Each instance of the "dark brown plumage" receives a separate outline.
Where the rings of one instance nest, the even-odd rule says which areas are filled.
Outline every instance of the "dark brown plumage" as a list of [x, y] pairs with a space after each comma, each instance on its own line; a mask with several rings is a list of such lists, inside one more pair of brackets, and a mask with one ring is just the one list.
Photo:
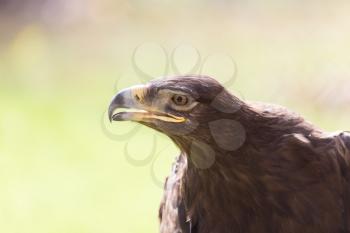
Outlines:
[[[110, 106], [109, 115], [112, 120], [131, 120], [139, 122], [166, 134], [171, 138], [181, 151], [165, 184], [165, 190], [159, 213], [161, 233], [278, 233], [350, 233], [350, 132], [328, 134], [316, 128], [299, 116], [282, 107], [266, 104], [245, 102], [232, 95], [216, 81], [212, 78], [200, 76], [184, 76], [155, 80], [144, 86], [124, 90], [115, 96]], [[115, 113], [115, 109], [122, 107], [144, 109], [144, 113]]]

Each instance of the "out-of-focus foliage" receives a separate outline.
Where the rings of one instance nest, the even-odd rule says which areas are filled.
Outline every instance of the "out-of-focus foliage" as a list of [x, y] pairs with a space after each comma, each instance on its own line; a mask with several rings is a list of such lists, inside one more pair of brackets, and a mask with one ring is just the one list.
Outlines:
[[[92, 0], [32, 0], [23, 2], [16, 0], [0, 0], [0, 232], [13, 233], [19, 232], [34, 233], [113, 233], [117, 232], [140, 233], [157, 231], [157, 210], [162, 191], [150, 171], [150, 166], [136, 167], [126, 161], [124, 150], [127, 140], [132, 154], [140, 158], [149, 151], [154, 131], [144, 128], [137, 134], [125, 141], [113, 140], [104, 133], [103, 127], [113, 127], [113, 131], [125, 133], [135, 125], [131, 123], [102, 124], [101, 119], [110, 99], [117, 89], [140, 82], [130, 62], [135, 47], [147, 41], [162, 46], [169, 52], [182, 43], [197, 48], [202, 58], [209, 54], [228, 53], [236, 60], [238, 72], [235, 83], [230, 89], [246, 99], [266, 101], [285, 105], [302, 114], [308, 119], [326, 130], [350, 129], [349, 115], [350, 111], [350, 46], [350, 2], [346, 1], [229, 1], [188, 1], [132, 0], [128, 1]], [[161, 152], [153, 167], [159, 181], [165, 177], [176, 154], [177, 150], [166, 137], [157, 134], [161, 139], [156, 149]], [[161, 53], [145, 51], [140, 63], [154, 75], [159, 76], [163, 74], [164, 62]], [[183, 66], [192, 61], [188, 53], [180, 53], [177, 61]], [[218, 80], [230, 68], [221, 64], [214, 70]]]

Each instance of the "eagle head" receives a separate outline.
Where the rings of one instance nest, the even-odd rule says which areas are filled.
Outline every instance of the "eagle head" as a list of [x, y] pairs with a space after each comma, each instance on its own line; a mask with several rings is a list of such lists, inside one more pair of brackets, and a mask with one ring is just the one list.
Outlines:
[[[110, 121], [134, 121], [150, 127], [167, 135], [182, 149], [188, 151], [193, 143], [203, 143], [199, 146], [202, 148], [203, 144], [208, 145], [225, 144], [221, 139], [226, 140], [231, 137], [220, 137], [221, 134], [225, 134], [225, 121], [231, 120], [237, 118], [243, 102], [229, 93], [222, 85], [214, 79], [206, 76], [176, 76], [153, 80], [146, 84], [123, 89], [114, 96], [110, 104], [108, 113]], [[232, 140], [226, 143], [232, 144]], [[217, 124], [221, 128], [216, 127]]]

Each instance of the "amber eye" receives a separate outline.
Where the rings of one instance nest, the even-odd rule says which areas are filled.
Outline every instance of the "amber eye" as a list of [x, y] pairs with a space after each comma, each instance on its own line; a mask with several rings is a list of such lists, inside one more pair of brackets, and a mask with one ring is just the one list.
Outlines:
[[188, 98], [187, 96], [175, 94], [172, 98], [172, 100], [176, 105], [183, 106], [187, 104], [188, 102]]

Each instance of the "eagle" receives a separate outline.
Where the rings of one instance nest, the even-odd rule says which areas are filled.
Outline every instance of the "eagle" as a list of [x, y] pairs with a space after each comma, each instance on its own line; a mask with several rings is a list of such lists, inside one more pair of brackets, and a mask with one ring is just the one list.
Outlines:
[[181, 151], [173, 165], [170, 175], [166, 178], [163, 198], [159, 208], [160, 233], [342, 233], [350, 233], [350, 132], [327, 133], [316, 127], [297, 114], [277, 105], [242, 100], [232, 94], [213, 78], [203, 75], [167, 76], [146, 83], [121, 90], [113, 98], [108, 109], [109, 121], [135, 121], [167, 135]]

